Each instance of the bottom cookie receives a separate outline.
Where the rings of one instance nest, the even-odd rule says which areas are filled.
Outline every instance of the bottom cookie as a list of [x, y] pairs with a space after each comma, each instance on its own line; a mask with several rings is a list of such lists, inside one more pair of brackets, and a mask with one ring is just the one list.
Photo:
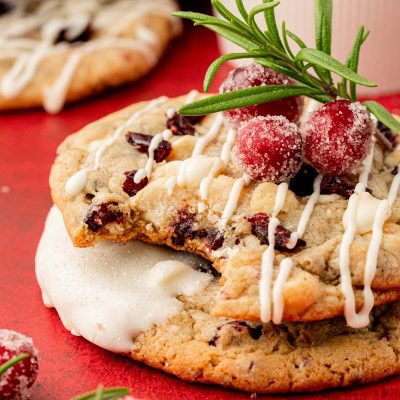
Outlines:
[[[368, 328], [356, 330], [348, 327], [343, 318], [308, 323], [260, 324], [211, 316], [210, 311], [214, 304], [218, 284], [209, 275], [191, 270], [189, 265], [199, 265], [197, 259], [152, 246], [131, 242], [124, 246], [112, 243], [100, 243], [93, 248], [77, 249], [71, 245], [59, 212], [52, 209], [36, 257], [36, 271], [46, 305], [56, 307], [66, 328], [100, 346], [117, 352], [130, 354], [132, 358], [192, 382], [212, 383], [246, 391], [262, 393], [308, 391], [347, 386], [377, 380], [400, 372], [400, 302], [375, 308], [371, 315], [371, 323]], [[164, 263], [177, 262], [175, 267], [162, 268]], [[186, 294], [175, 300], [176, 293]], [[152, 265], [142, 265], [150, 258]]]

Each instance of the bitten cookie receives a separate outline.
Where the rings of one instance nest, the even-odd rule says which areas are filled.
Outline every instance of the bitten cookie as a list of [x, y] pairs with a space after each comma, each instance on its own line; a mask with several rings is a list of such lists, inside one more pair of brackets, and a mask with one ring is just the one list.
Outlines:
[[[74, 244], [83, 247], [92, 245], [101, 240], [126, 241], [133, 238], [197, 253], [214, 262], [214, 267], [222, 273], [221, 286], [213, 314], [246, 320], [260, 320], [260, 310], [263, 303], [259, 289], [267, 286], [259, 282], [263, 256], [269, 242], [268, 226], [280, 186], [270, 182], [260, 183], [247, 179], [233, 159], [235, 131], [226, 127], [220, 114], [199, 118], [179, 116], [174, 110], [198, 96], [193, 92], [186, 96], [175, 99], [162, 98], [134, 105], [91, 124], [68, 138], [60, 147], [50, 178], [53, 200], [62, 211], [67, 229]], [[343, 315], [344, 299], [341, 285], [340, 246], [345, 231], [343, 220], [348, 204], [348, 198], [353, 191], [360, 172], [338, 178], [326, 177], [321, 184], [321, 192], [316, 198], [313, 194], [313, 183], [318, 173], [304, 163], [297, 176], [291, 181], [279, 214], [279, 224], [275, 233], [271, 302], [277, 308], [275, 321], [279, 322], [279, 308], [284, 321], [311, 321]], [[369, 190], [360, 196], [362, 204], [368, 207], [368, 212], [360, 215], [360, 228], [349, 248], [351, 280], [355, 295], [355, 306], [359, 309], [363, 303], [363, 282], [367, 251], [370, 245], [373, 216], [382, 199], [387, 197], [397, 172], [392, 169], [400, 160], [400, 151], [386, 152], [379, 143], [375, 143], [367, 185]], [[400, 275], [400, 252], [399, 201], [394, 198], [393, 208], [383, 227], [383, 239], [378, 253], [376, 273], [371, 285], [376, 305], [399, 299]], [[298, 235], [299, 224], [311, 203], [312, 210], [302, 237], [292, 245], [292, 234]], [[284, 280], [279, 265], [286, 258], [293, 264]]]

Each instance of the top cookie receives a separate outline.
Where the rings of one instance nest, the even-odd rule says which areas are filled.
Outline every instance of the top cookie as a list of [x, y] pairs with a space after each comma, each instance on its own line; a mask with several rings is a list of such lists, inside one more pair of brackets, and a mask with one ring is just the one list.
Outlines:
[[[283, 186], [267, 182], [257, 183], [248, 179], [230, 157], [236, 133], [226, 127], [220, 115], [207, 116], [200, 120], [180, 117], [173, 112], [184, 103], [193, 100], [194, 93], [177, 99], [160, 98], [151, 102], [134, 105], [91, 124], [68, 138], [60, 147], [50, 178], [53, 200], [62, 211], [67, 229], [76, 246], [89, 246], [100, 240], [110, 239], [123, 242], [135, 238], [198, 253], [209, 259], [222, 274], [220, 290], [213, 314], [249, 320], [260, 320], [265, 293], [272, 304], [272, 320], [302, 321], [317, 320], [342, 315], [344, 311], [344, 297], [341, 285], [341, 243], [345, 230], [342, 220], [348, 206], [348, 199], [334, 192], [335, 187], [329, 177], [325, 177], [320, 187], [323, 194], [313, 194], [313, 182], [318, 174], [305, 164], [284, 197], [278, 216], [280, 225], [275, 232], [275, 252], [269, 293], [262, 292], [269, 285], [260, 284], [260, 276], [268, 241], [268, 224]], [[361, 205], [369, 210], [358, 217], [360, 228], [350, 246], [349, 265], [357, 309], [363, 305], [364, 270], [371, 240], [374, 216], [381, 199], [387, 198], [397, 172], [392, 170], [400, 161], [400, 151], [387, 152], [376, 142], [370, 167], [367, 184], [369, 191], [359, 195]], [[399, 299], [400, 237], [400, 203], [395, 197], [391, 211], [383, 227], [383, 238], [377, 258], [376, 273], [371, 285], [376, 305]], [[292, 234], [299, 231], [299, 222], [311, 203], [312, 211], [303, 235], [292, 247]], [[344, 176], [340, 194], [348, 195], [359, 178], [359, 174]]]
[[41, 106], [51, 113], [59, 112], [64, 104], [99, 92], [109, 87], [118, 86], [137, 79], [144, 75], [156, 64], [172, 37], [179, 33], [181, 25], [179, 21], [170, 14], [177, 9], [174, 0], [156, 0], [149, 2], [137, 0], [114, 0], [110, 1], [90, 0], [19, 1], [14, 3], [10, 0], [0, 11], [0, 110], [7, 110]]

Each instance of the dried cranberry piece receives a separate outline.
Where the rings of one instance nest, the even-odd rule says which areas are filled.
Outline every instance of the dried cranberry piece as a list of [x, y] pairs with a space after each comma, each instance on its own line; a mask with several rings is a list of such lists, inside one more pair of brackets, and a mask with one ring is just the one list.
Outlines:
[[377, 135], [376, 135], [380, 142], [389, 150], [394, 150], [397, 144], [397, 136], [389, 127], [382, 123], [382, 122], [378, 121], [377, 128]]
[[396, 166], [391, 170], [391, 174], [395, 176], [396, 175], [398, 174], [398, 166]]
[[193, 227], [195, 220], [195, 213], [190, 213], [186, 210], [180, 210], [177, 217], [175, 221], [171, 226], [172, 236], [171, 236], [173, 244], [180, 246], [183, 246], [186, 240], [190, 240], [195, 238], [199, 238], [201, 239], [206, 238], [206, 246], [212, 251], [219, 249], [223, 245], [224, 241], [224, 236], [220, 233], [218, 229], [213, 228], [208, 230], [204, 229], [195, 230]]
[[180, 210], [174, 223], [171, 225], [172, 233], [171, 239], [173, 244], [179, 246], [183, 246], [186, 240], [192, 239], [196, 236], [196, 232], [193, 227], [195, 220], [195, 214], [191, 213], [186, 210]]
[[127, 193], [130, 197], [134, 196], [148, 184], [148, 179], [146, 176], [137, 183], [134, 182], [134, 178], [137, 171], [138, 170], [131, 170], [133, 171], [129, 171], [125, 172], [126, 179], [125, 180], [122, 187], [125, 193]]
[[219, 335], [220, 330], [226, 326], [230, 326], [238, 332], [243, 333], [246, 329], [252, 339], [257, 340], [262, 336], [263, 330], [263, 325], [257, 325], [253, 326], [244, 321], [240, 321], [234, 320], [235, 321], [230, 321], [218, 327], [215, 334], [212, 339], [209, 340], [208, 344], [211, 346], [216, 346], [219, 338], [220, 338], [220, 333]]
[[88, 23], [85, 28], [79, 34], [75, 36], [71, 36], [70, 31], [68, 28], [62, 29], [55, 40], [55, 43], [66, 42], [71, 44], [74, 43], [82, 42], [86, 42], [90, 40], [93, 33], [93, 31], [92, 27], [90, 23]]
[[[153, 136], [145, 134], [134, 132], [128, 132], [126, 135], [126, 139], [128, 143], [135, 147], [139, 152], [148, 154], [149, 147]], [[166, 159], [172, 151], [172, 147], [171, 143], [165, 140], [162, 140], [154, 151], [154, 160], [158, 163]]]
[[91, 206], [87, 215], [85, 219], [85, 223], [87, 224], [89, 229], [94, 232], [98, 231], [102, 228], [109, 223], [117, 221], [118, 222], [122, 222], [123, 214], [115, 209], [116, 203], [111, 202], [109, 203], [104, 203], [100, 205], [95, 205]]
[[347, 199], [354, 193], [355, 186], [348, 183], [340, 176], [324, 176], [321, 183], [321, 194], [337, 194]]
[[318, 173], [310, 164], [303, 163], [300, 169], [296, 175], [290, 180], [289, 185], [289, 189], [295, 193], [298, 196], [302, 197], [310, 195], [313, 193], [313, 183]]
[[218, 229], [213, 229], [208, 232], [207, 237], [207, 246], [210, 250], [214, 251], [219, 249], [220, 248], [221, 248], [224, 242], [224, 236], [220, 233]]
[[[261, 244], [269, 244], [268, 237], [268, 228], [271, 217], [264, 213], [258, 213], [246, 219], [251, 223], [252, 227], [252, 233], [259, 239]], [[296, 246], [292, 249], [288, 249], [286, 244], [290, 241], [291, 231], [285, 228], [281, 225], [278, 225], [276, 229], [275, 238], [275, 249], [281, 251], [289, 252], [299, 248], [305, 247], [306, 244], [304, 240], [298, 239]]]
[[166, 127], [171, 130], [174, 135], [194, 135], [195, 131], [194, 125], [201, 121], [204, 116], [184, 116], [175, 112], [171, 117], [167, 118]]

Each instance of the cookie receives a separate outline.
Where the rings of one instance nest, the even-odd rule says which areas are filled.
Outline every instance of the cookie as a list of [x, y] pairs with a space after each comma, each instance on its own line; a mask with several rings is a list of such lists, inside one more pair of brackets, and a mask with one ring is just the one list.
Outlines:
[[105, 2], [94, 0], [58, 0], [49, 2], [44, 0], [32, 2], [23, 1], [6, 4], [10, 5], [0, 17], [0, 111], [43, 106], [48, 113], [55, 113], [61, 110], [64, 104], [101, 92], [107, 88], [119, 86], [138, 79], [148, 73], [157, 63], [171, 39], [180, 32], [180, 21], [172, 17], [171, 13], [176, 10], [176, 3], [172, 0], [158, 0], [147, 2], [136, 0], [116, 0]]
[[400, 372], [400, 364], [398, 359], [400, 330], [400, 303], [396, 302], [389, 305], [374, 309], [370, 326], [362, 329], [351, 329], [342, 318], [310, 323], [290, 323], [277, 326], [273, 324], [259, 325], [247, 322], [214, 317], [209, 313], [217, 287], [214, 288], [185, 301], [185, 309], [181, 314], [170, 319], [168, 324], [155, 327], [148, 332], [142, 334], [135, 340], [132, 358], [192, 382], [215, 383], [228, 387], [252, 392], [263, 393], [312, 391], [347, 386], [374, 381]]
[[211, 312], [220, 285], [208, 274], [195, 269], [204, 268], [196, 257], [135, 241], [131, 241], [123, 246], [110, 242], [99, 243], [90, 249], [73, 248], [65, 229], [60, 212], [54, 206], [49, 214], [36, 256], [36, 274], [46, 306], [55, 307], [65, 328], [75, 335], [80, 335], [100, 347], [123, 354], [189, 381], [217, 384], [246, 391], [263, 393], [307, 391], [352, 385], [377, 380], [399, 372], [400, 366], [398, 355], [400, 344], [400, 302], [395, 302], [387, 306], [375, 307], [371, 315], [371, 323], [364, 329], [353, 329], [347, 326], [345, 319], [338, 318], [320, 322], [300, 323], [264, 324], [213, 316]]
[[[362, 321], [349, 317], [349, 324], [363, 326], [367, 324], [369, 311], [374, 304], [383, 304], [399, 298], [400, 229], [399, 225], [400, 203], [397, 199], [398, 175], [393, 169], [400, 160], [400, 151], [388, 152], [377, 141], [362, 173], [340, 177], [320, 177], [304, 164], [297, 177], [288, 186], [250, 181], [231, 158], [236, 132], [225, 126], [221, 115], [213, 115], [198, 119], [178, 116], [174, 111], [185, 102], [192, 101], [195, 94], [190, 95], [175, 99], [161, 98], [129, 107], [91, 124], [68, 138], [60, 147], [51, 173], [50, 182], [54, 201], [62, 211], [67, 229], [74, 244], [81, 247], [90, 246], [101, 240], [127, 241], [133, 238], [200, 254], [209, 260], [222, 275], [220, 282], [222, 286], [213, 309], [213, 314], [247, 320], [302, 321], [319, 320], [344, 315], [345, 297], [354, 296], [354, 312], [361, 309]], [[349, 246], [349, 261], [350, 288], [344, 289], [341, 257], [347, 253], [340, 248], [346, 229], [343, 219], [349, 204], [348, 198], [360, 177], [367, 177], [368, 191], [359, 195], [360, 208], [367, 207], [357, 218], [357, 233]], [[377, 242], [375, 237], [379, 229], [372, 229], [378, 209], [390, 196], [390, 213], [384, 215], [382, 242], [378, 243], [376, 264], [367, 268], [376, 267], [371, 284], [364, 284], [366, 255]], [[274, 246], [268, 246], [268, 228], [278, 197], [283, 195], [274, 237]], [[272, 250], [271, 282], [262, 281], [267, 249]], [[313, 191], [313, 183], [319, 179], [320, 193]]]

